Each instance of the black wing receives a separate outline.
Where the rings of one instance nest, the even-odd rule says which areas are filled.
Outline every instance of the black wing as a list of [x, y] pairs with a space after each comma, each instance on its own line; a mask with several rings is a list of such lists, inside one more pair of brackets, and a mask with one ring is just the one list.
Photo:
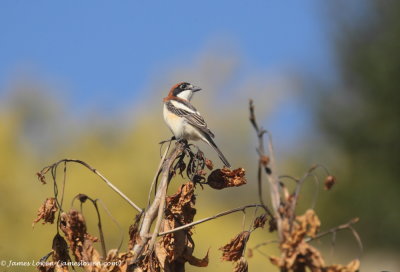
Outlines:
[[175, 107], [169, 100], [166, 104], [168, 110], [169, 110], [178, 116], [181, 117], [185, 118], [188, 122], [190, 124], [196, 127], [202, 131], [202, 132], [207, 134], [214, 138], [214, 134], [209, 130], [205, 121], [202, 116], [198, 114], [196, 109], [191, 105], [189, 106], [192, 110], [196, 111], [195, 113], [182, 109]]

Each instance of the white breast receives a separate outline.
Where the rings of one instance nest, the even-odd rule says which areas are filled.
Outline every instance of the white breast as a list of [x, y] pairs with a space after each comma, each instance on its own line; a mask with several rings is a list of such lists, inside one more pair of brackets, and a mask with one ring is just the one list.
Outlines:
[[166, 105], [164, 103], [163, 113], [165, 122], [171, 131], [177, 139], [179, 139], [183, 138], [184, 129], [184, 125], [185, 121], [184, 118], [179, 117], [172, 113], [168, 110]]

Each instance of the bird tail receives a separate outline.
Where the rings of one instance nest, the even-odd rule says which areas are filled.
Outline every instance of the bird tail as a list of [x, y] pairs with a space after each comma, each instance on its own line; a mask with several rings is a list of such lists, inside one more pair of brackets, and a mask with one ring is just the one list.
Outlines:
[[205, 134], [207, 133], [202, 133], [205, 139], [204, 139], [217, 153], [219, 157], [226, 167], [230, 168], [231, 166], [230, 164], [223, 154], [219, 149], [213, 140], [210, 136], [211, 135]]

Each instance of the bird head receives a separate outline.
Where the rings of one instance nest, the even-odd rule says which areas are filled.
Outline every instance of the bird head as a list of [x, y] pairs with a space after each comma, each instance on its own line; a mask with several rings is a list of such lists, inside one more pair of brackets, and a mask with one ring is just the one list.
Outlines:
[[170, 92], [170, 96], [174, 96], [180, 98], [190, 101], [194, 93], [201, 90], [202, 89], [198, 87], [186, 82], [182, 82], [177, 84], [172, 87]]

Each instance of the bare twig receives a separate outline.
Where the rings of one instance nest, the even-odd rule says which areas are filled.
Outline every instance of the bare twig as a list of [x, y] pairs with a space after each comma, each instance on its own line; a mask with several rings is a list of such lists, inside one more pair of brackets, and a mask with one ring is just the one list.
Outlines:
[[[279, 180], [276, 172], [273, 147], [272, 144], [272, 138], [269, 132], [260, 128], [257, 123], [254, 111], [254, 105], [252, 99], [249, 102], [250, 117], [250, 121], [256, 131], [258, 138], [259, 146], [257, 150], [259, 154], [258, 173], [258, 190], [260, 202], [265, 210], [270, 216], [276, 220], [277, 224], [279, 237], [282, 238], [281, 225], [281, 217], [278, 210], [281, 202], [280, 198], [279, 189]], [[264, 203], [262, 195], [262, 167], [269, 170], [266, 171], [268, 175], [267, 175], [270, 186], [270, 191], [271, 199], [274, 215], [272, 213], [267, 207]], [[268, 135], [268, 151], [270, 155], [268, 165], [266, 165], [265, 158], [267, 158], [265, 154], [263, 137], [264, 133]]]
[[260, 247], [276, 243], [280, 243], [279, 242], [278, 240], [268, 240], [268, 241], [260, 243], [251, 248], [252, 249], [256, 250], [257, 249]]
[[205, 222], [236, 212], [243, 211], [248, 208], [257, 207], [262, 207], [262, 205], [258, 204], [250, 204], [241, 207], [222, 212], [218, 214], [205, 218], [201, 219], [185, 225], [181, 226], [178, 227], [164, 232], [160, 232], [158, 235], [158, 236], [162, 236], [171, 233], [188, 228]]
[[[293, 201], [291, 202], [290, 211], [290, 217], [289, 221], [290, 229], [291, 230], [293, 226], [293, 222], [296, 216], [296, 209], [298, 198], [299, 200], [300, 191], [304, 183], [307, 179], [309, 176], [314, 177], [314, 179], [317, 185], [319, 188], [318, 183], [319, 185], [318, 178], [312, 173], [319, 167], [323, 168], [327, 173], [329, 173], [327, 169], [321, 165], [316, 164], [312, 166], [311, 166], [304, 175], [301, 179], [297, 180], [296, 187], [293, 196]], [[312, 206], [314, 206], [316, 201], [317, 193], [314, 197], [314, 198]]]
[[100, 235], [100, 239], [102, 251], [103, 256], [106, 257], [107, 255], [105, 240], [103, 231], [101, 222], [101, 218], [99, 210], [97, 204], [97, 200], [94, 200], [90, 199], [94, 206], [97, 214], [98, 220], [98, 227]]
[[116, 225], [120, 232], [120, 241], [119, 245], [117, 249], [119, 253], [119, 251], [122, 245], [124, 238], [123, 231], [121, 227], [121, 226], [108, 209], [107, 207], [101, 199], [96, 199], [96, 202], [102, 203], [101, 204], [103, 208], [114, 223]]
[[341, 230], [350, 229], [352, 232], [354, 236], [357, 241], [361, 251], [363, 250], [363, 246], [361, 240], [359, 236], [352, 226], [354, 224], [358, 222], [359, 220], [359, 218], [353, 218], [348, 222], [335, 227], [328, 230], [320, 233], [317, 235], [313, 237], [308, 237], [310, 238], [305, 239], [305, 242], [311, 242], [311, 241], [319, 239], [329, 234], [335, 234], [339, 231]]
[[[142, 212], [142, 209], [137, 205], [133, 202], [123, 193], [97, 170], [85, 162], [80, 160], [72, 159], [63, 159], [53, 164], [42, 169], [40, 173], [42, 175], [46, 174], [50, 169], [52, 172], [53, 180], [56, 177], [55, 172], [58, 165], [63, 162], [65, 163], [67, 162], [71, 162], [80, 164], [84, 166], [97, 175], [110, 187], [117, 193], [133, 207], [139, 212]], [[57, 195], [56, 192], [55, 195]]]

